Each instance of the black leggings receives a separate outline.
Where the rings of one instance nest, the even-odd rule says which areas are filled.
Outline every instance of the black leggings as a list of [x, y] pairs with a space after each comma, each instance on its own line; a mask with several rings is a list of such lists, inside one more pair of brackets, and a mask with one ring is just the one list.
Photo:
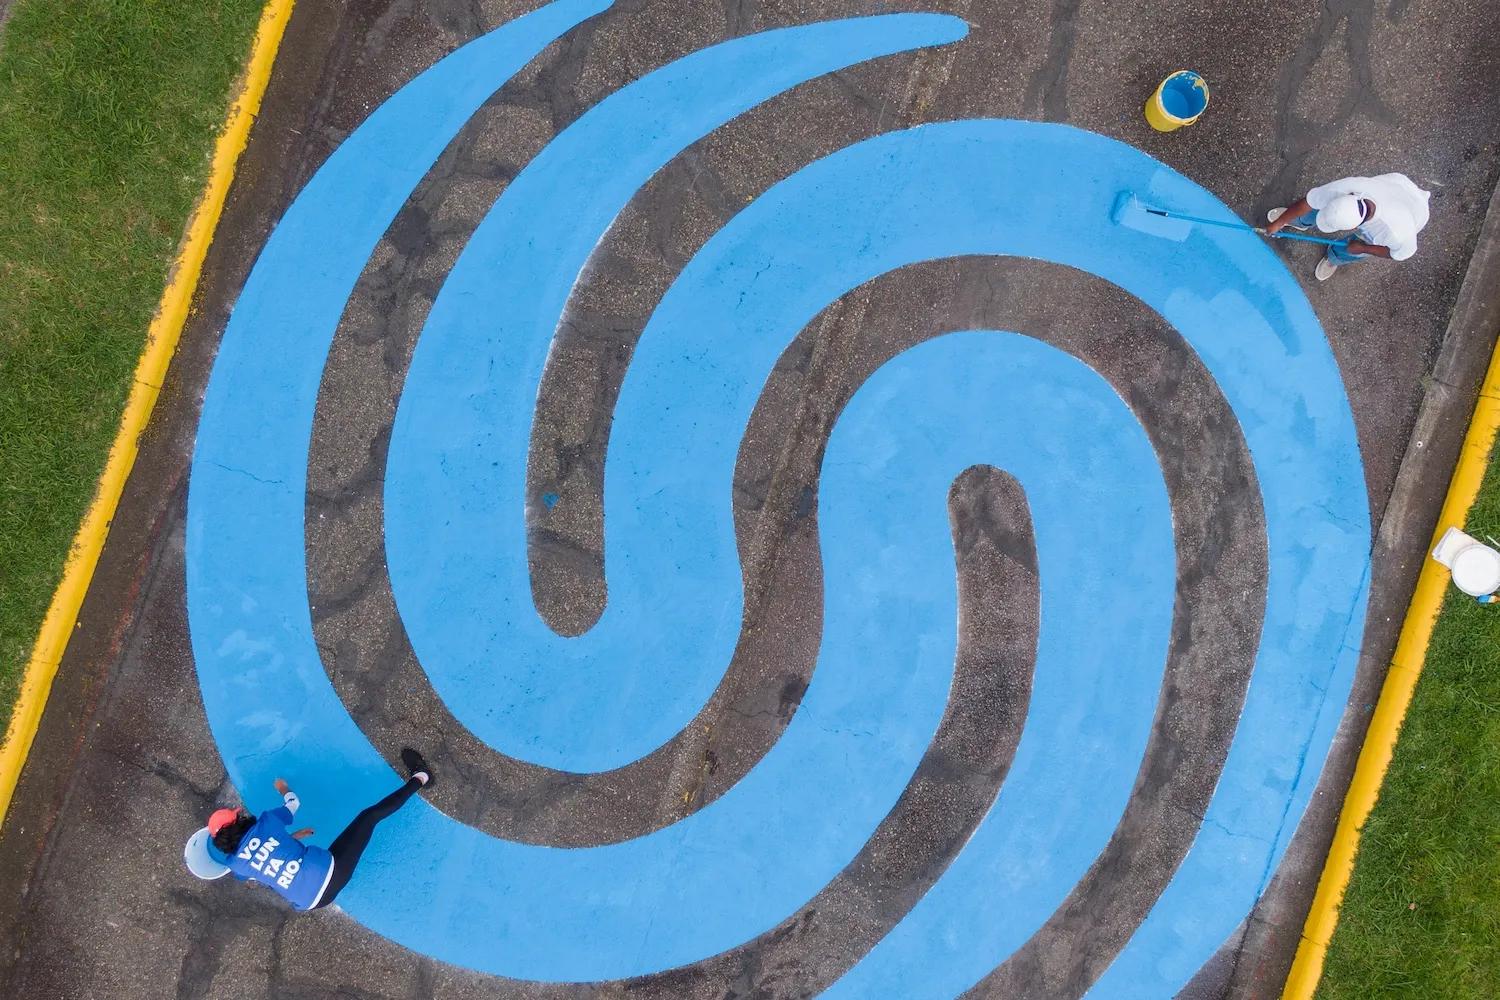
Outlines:
[[343, 832], [338, 835], [328, 849], [333, 859], [331, 878], [316, 908], [329, 905], [348, 883], [378, 823], [392, 815], [403, 806], [422, 785], [416, 778], [412, 778], [394, 792], [359, 813]]

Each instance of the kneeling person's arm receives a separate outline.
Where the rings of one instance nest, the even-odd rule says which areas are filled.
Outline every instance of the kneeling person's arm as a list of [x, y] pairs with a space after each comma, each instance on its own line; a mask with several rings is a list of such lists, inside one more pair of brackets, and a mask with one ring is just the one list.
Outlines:
[[1385, 246], [1371, 244], [1356, 240], [1350, 240], [1347, 244], [1347, 249], [1349, 253], [1371, 255], [1387, 259], [1392, 259], [1391, 251]]

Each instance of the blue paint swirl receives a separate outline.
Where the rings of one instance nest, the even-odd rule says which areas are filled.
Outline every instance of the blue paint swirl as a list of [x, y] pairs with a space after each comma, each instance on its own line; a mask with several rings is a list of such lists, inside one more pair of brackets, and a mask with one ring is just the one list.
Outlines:
[[[1352, 418], [1330, 350], [1297, 284], [1266, 248], [1237, 234], [1200, 230], [1179, 244], [1109, 225], [1110, 203], [1125, 188], [1200, 215], [1226, 211], [1209, 193], [1127, 145], [1064, 126], [1002, 121], [953, 122], [889, 133], [826, 156], [773, 187], [714, 235], [663, 297], [645, 330], [618, 400], [605, 479], [609, 606], [595, 630], [575, 640], [552, 635], [531, 607], [524, 538], [524, 462], [540, 370], [567, 296], [594, 245], [637, 187], [678, 151], [735, 115], [800, 81], [867, 58], [962, 37], [963, 23], [936, 15], [891, 15], [767, 32], [699, 51], [620, 90], [567, 129], [510, 185], [465, 249], [432, 309], [402, 396], [386, 474], [387, 550], [400, 612], [425, 669], [455, 715], [499, 750], [546, 765], [588, 772], [621, 765], [659, 746], [696, 712], [729, 661], [742, 607], [728, 492], [740, 434], [774, 360], [808, 320], [849, 289], [907, 263], [974, 254], [1025, 256], [1082, 269], [1121, 286], [1162, 315], [1198, 353], [1239, 418], [1264, 496], [1270, 579], [1265, 625], [1243, 717], [1200, 835], [1171, 885], [1094, 992], [1100, 996], [1171, 996], [1231, 932], [1264, 887], [1309, 797], [1349, 688], [1363, 615], [1370, 524]], [[921, 902], [830, 991], [839, 996], [953, 997], [1003, 961], [1052, 914], [1108, 841], [1130, 796], [1163, 675], [1175, 580], [1169, 506], [1152, 446], [1122, 400], [1078, 360], [1013, 332], [960, 331], [916, 347], [881, 367], [850, 401], [829, 442], [820, 485], [825, 635], [802, 707], [764, 759], [718, 801], [673, 826], [621, 844], [566, 850], [503, 842], [415, 802], [386, 825], [340, 905], [370, 928], [440, 960], [519, 979], [582, 981], [623, 978], [692, 963], [748, 941], [797, 910], [849, 862], [899, 796], [936, 729], [952, 676], [957, 608], [946, 499], [953, 477], [976, 462], [1005, 468], [1025, 487], [1035, 526], [1043, 605], [1032, 705], [1005, 787], [969, 843]], [[547, 43], [606, 4], [560, 0], [462, 48], [407, 85], [341, 145], [286, 213], [246, 285], [225, 336], [204, 405], [187, 511], [189, 614], [205, 707], [232, 779], [255, 802], [276, 772], [295, 777], [313, 824], [326, 829], [388, 788], [393, 776], [337, 699], [319, 660], [307, 607], [302, 498], [316, 392], [338, 317], [367, 257], [411, 190], [478, 105]]]
[[[525, 536], [525, 467], [536, 389], [563, 306], [590, 253], [633, 194], [676, 154], [733, 117], [808, 78], [871, 56], [962, 38], [964, 22], [933, 15], [904, 15], [785, 29], [724, 43], [680, 59], [609, 96], [559, 135], [513, 181], [471, 237], [436, 300], [416, 348], [393, 429], [386, 482], [387, 552], [394, 591], [409, 638], [436, 691], [474, 734], [499, 751], [553, 768], [584, 772], [618, 768], [653, 751], [686, 725], [713, 691], [739, 637], [741, 584], [727, 499], [704, 497], [701, 462], [732, 458], [744, 425], [730, 399], [752, 402], [763, 379], [742, 386], [726, 365], [723, 385], [672, 412], [691, 418], [635, 444], [646, 451], [639, 462], [622, 462], [615, 444], [606, 468], [606, 498], [619, 489], [626, 468], [642, 470], [626, 502], [608, 501], [607, 538], [626, 542], [610, 547], [609, 602], [600, 621], [583, 639], [564, 639], [549, 628], [532, 606]], [[673, 401], [652, 398], [652, 411]]]

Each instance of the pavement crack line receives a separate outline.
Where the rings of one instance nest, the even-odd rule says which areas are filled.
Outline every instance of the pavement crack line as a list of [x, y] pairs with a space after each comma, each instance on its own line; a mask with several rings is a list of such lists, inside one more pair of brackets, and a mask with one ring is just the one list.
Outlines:
[[268, 485], [285, 486], [283, 480], [262, 478], [247, 470], [235, 467], [213, 460], [208, 460], [210, 464], [230, 473], [244, 476], [256, 482]]

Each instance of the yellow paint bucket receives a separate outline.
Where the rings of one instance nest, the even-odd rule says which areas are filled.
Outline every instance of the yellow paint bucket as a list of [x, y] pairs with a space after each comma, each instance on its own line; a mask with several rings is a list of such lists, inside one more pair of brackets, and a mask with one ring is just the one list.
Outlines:
[[1172, 131], [1196, 121], [1206, 107], [1209, 99], [1209, 89], [1205, 80], [1197, 73], [1185, 70], [1175, 72], [1164, 79], [1145, 104], [1145, 117], [1152, 128], [1164, 132]]

